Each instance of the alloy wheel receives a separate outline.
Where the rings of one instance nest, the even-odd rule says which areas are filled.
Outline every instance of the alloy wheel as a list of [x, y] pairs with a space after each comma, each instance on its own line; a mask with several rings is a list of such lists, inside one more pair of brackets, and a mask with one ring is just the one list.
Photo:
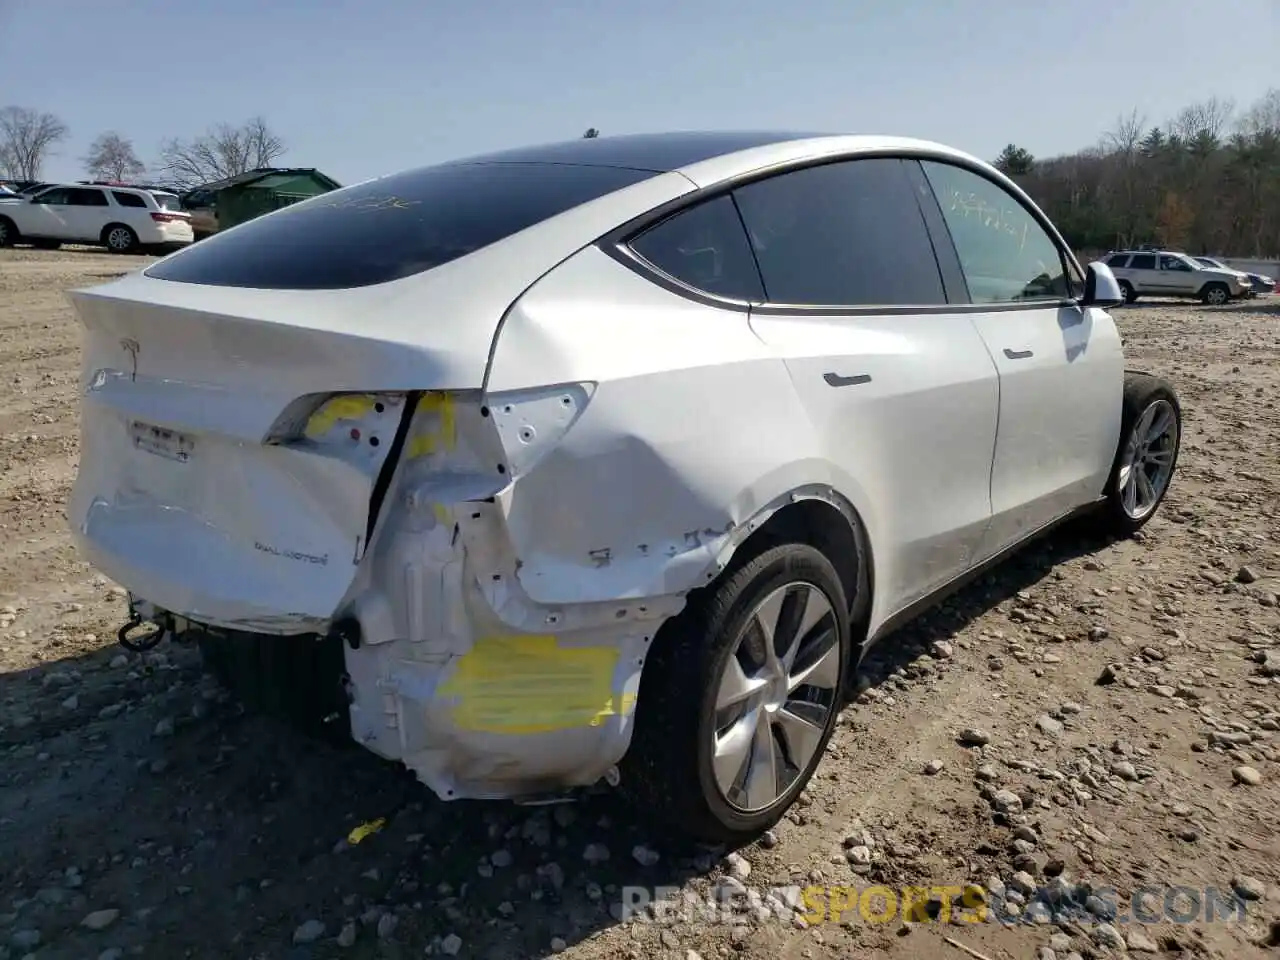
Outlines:
[[777, 802], [809, 766], [820, 747], [838, 700], [842, 664], [833, 604], [821, 590], [807, 582], [791, 582], [771, 592], [756, 607], [736, 639], [717, 686], [712, 753], [715, 784], [726, 802], [743, 813], [757, 813]]
[[1168, 487], [1179, 442], [1179, 427], [1176, 413], [1171, 403], [1162, 399], [1150, 404], [1134, 424], [1126, 444], [1124, 459], [1119, 474], [1119, 485], [1121, 504], [1126, 515], [1134, 520], [1142, 519], [1156, 508]]

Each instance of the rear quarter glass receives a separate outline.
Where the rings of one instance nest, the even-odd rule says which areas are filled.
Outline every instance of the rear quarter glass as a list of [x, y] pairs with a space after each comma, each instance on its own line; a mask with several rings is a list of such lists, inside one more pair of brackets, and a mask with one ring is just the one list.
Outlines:
[[535, 163], [480, 163], [444, 165], [404, 172], [316, 197], [213, 236], [144, 271], [151, 278], [206, 285], [291, 290], [345, 289], [388, 282], [427, 271], [489, 245], [572, 208], [656, 175], [653, 171], [599, 166]]

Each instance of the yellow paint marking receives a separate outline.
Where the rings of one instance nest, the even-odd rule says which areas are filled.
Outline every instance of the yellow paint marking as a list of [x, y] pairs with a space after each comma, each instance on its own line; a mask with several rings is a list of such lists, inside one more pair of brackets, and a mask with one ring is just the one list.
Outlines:
[[352, 829], [349, 834], [347, 839], [349, 844], [353, 846], [358, 844], [371, 835], [378, 832], [386, 825], [386, 818], [378, 818], [362, 824]]
[[600, 725], [605, 717], [620, 713], [626, 716], [634, 707], [634, 694], [614, 698], [613, 678], [620, 651], [615, 647], [563, 648], [553, 635], [509, 635], [481, 638], [457, 661], [452, 674], [437, 691], [441, 696], [456, 700], [452, 717], [460, 730], [516, 735], [534, 734]]
[[432, 510], [437, 521], [442, 524], [448, 524], [452, 519], [449, 509], [442, 504], [438, 503], [432, 503]]
[[308, 437], [316, 438], [326, 433], [340, 420], [359, 420], [374, 409], [375, 400], [367, 395], [339, 396], [329, 400], [308, 419], [305, 432]]
[[425, 429], [413, 436], [408, 445], [407, 458], [414, 459], [443, 450], [453, 450], [457, 443], [455, 410], [452, 398], [448, 393], [425, 393], [420, 400], [417, 409], [418, 415], [438, 417], [438, 424], [432, 429]]

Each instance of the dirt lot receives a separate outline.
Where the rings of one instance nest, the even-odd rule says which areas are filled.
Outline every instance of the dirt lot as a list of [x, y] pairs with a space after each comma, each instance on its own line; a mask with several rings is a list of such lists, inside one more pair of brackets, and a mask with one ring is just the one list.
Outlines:
[[[1073, 528], [1030, 550], [881, 648], [869, 687], [845, 713], [827, 759], [799, 808], [761, 843], [734, 853], [687, 848], [642, 826], [608, 796], [551, 808], [439, 803], [405, 773], [360, 751], [313, 744], [243, 713], [210, 685], [190, 651], [167, 645], [141, 659], [114, 645], [124, 594], [75, 555], [63, 510], [77, 461], [78, 329], [62, 292], [141, 265], [141, 258], [0, 250], [0, 854], [0, 957], [522, 957], [827, 958], [1063, 958], [1138, 954], [1239, 958], [1280, 956], [1280, 296], [1222, 308], [1143, 302], [1117, 313], [1135, 366], [1173, 377], [1186, 404], [1183, 458], [1169, 501], [1138, 541], [1106, 545]], [[975, 922], [935, 900], [936, 922], [904, 924], [881, 890], [836, 922], [809, 923], [777, 902], [741, 895], [780, 887], [981, 885], [1024, 923]], [[738, 910], [620, 922], [625, 886], [674, 886], [707, 898], [738, 890]], [[386, 827], [353, 846], [346, 839], [354, 826], [382, 817]], [[1240, 895], [1246, 913], [1210, 922]]]

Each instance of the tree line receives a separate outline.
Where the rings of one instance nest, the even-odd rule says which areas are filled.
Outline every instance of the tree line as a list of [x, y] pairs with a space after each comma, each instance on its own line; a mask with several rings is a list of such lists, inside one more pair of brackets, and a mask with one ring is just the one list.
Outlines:
[[1280, 259], [1280, 89], [1272, 89], [1241, 111], [1230, 101], [1212, 98], [1190, 105], [1163, 122], [1153, 123], [1135, 111], [1120, 117], [1096, 146], [1072, 154], [1039, 160], [1024, 148], [1010, 143], [994, 162], [1038, 203], [1076, 250], [1093, 253], [1148, 243], [1199, 255], [1216, 255]]
[[[116, 131], [105, 131], [94, 140], [80, 163], [91, 179], [128, 181], [139, 179], [150, 170], [152, 175], [179, 189], [186, 189], [273, 164], [286, 151], [285, 143], [259, 115], [239, 124], [221, 123], [190, 139], [172, 138], [161, 143], [155, 163], [149, 167], [140, 158], [131, 139]], [[40, 180], [45, 163], [71, 133], [67, 125], [54, 114], [17, 106], [0, 108], [0, 175], [7, 179]]]

